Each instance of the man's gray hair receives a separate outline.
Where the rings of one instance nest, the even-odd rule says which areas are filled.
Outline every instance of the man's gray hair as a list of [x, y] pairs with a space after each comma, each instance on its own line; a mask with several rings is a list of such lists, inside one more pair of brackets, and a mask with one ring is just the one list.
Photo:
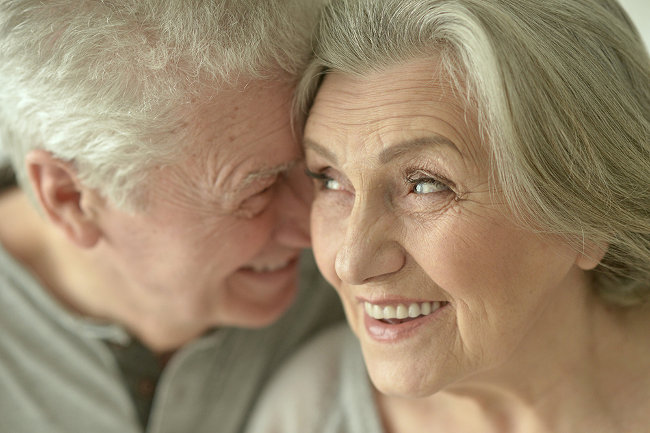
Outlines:
[[26, 187], [25, 156], [32, 149], [40, 148], [74, 164], [84, 184], [100, 191], [122, 208], [136, 208], [141, 198], [136, 193], [152, 168], [174, 160], [185, 149], [180, 145], [188, 104], [214, 96], [218, 90], [245, 85], [248, 79], [296, 79], [309, 56], [309, 40], [317, 9], [315, 0], [25, 0], [4, 1], [0, 1], [0, 147], [11, 159], [19, 181]]
[[303, 120], [325, 71], [332, 70], [360, 76], [417, 57], [439, 54], [442, 59], [442, 71], [453, 78], [457, 91], [478, 108], [481, 134], [491, 151], [492, 186], [502, 191], [508, 204], [523, 224], [541, 232], [562, 235], [580, 251], [589, 252], [589, 245], [608, 245], [607, 253], [594, 273], [600, 293], [607, 299], [620, 304], [636, 304], [650, 296], [650, 58], [629, 17], [614, 0], [334, 0], [324, 9], [315, 38], [315, 55], [297, 91], [296, 112]]

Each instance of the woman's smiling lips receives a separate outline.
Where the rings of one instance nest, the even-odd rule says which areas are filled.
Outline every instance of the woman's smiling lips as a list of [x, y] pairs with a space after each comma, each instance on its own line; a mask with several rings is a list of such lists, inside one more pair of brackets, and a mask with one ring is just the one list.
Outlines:
[[390, 342], [409, 337], [416, 329], [437, 317], [439, 311], [445, 308], [449, 303], [445, 301], [393, 300], [371, 301], [358, 298], [363, 307], [365, 328], [369, 336], [375, 340], [383, 342]]

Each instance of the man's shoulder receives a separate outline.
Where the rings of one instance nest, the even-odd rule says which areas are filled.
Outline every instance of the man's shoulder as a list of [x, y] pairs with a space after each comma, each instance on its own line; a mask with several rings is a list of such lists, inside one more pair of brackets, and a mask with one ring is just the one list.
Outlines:
[[317, 431], [332, 410], [341, 386], [342, 369], [349, 339], [353, 337], [346, 323], [339, 323], [328, 328], [306, 344], [285, 363], [270, 383], [261, 398], [253, 415], [253, 419], [249, 427], [249, 432], [263, 431], [269, 433], [285, 433], [307, 431]]

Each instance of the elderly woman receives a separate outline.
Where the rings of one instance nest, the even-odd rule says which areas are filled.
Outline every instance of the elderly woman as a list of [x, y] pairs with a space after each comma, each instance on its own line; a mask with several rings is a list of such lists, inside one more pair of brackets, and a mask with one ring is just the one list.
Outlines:
[[314, 3], [308, 0], [212, 0], [185, 2], [151, 0], [13, 0], [0, 2], [0, 153], [9, 156], [21, 189], [1, 169], [0, 222], [0, 426], [1, 432], [101, 433], [238, 431], [264, 381], [285, 356], [318, 327], [341, 314], [335, 292], [316, 288], [317, 278], [302, 281], [310, 288], [298, 296], [298, 305], [280, 320], [297, 295], [298, 254], [308, 243], [308, 190], [300, 164], [302, 149], [290, 130], [290, 105], [294, 86], [309, 57], [309, 41], [315, 22]]
[[304, 140], [309, 175], [315, 179], [316, 195], [312, 210], [312, 235], [317, 264], [339, 294], [374, 388], [368, 383], [357, 344], [346, 329], [334, 329], [297, 356], [271, 387], [252, 425], [251, 432], [519, 432], [647, 432], [650, 425], [650, 307], [650, 60], [630, 21], [614, 0], [521, 1], [481, 0], [334, 0], [322, 16], [312, 64], [301, 86], [301, 100], [310, 110]]

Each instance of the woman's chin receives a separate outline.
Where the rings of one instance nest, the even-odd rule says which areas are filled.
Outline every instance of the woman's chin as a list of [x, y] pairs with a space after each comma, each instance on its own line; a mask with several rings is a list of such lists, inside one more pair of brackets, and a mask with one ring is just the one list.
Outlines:
[[430, 373], [426, 375], [417, 374], [417, 369], [410, 369], [405, 366], [392, 366], [388, 365], [374, 366], [367, 361], [368, 370], [370, 378], [375, 388], [381, 393], [389, 396], [407, 398], [424, 398], [432, 395], [441, 390], [447, 384], [443, 381], [431, 376]]

